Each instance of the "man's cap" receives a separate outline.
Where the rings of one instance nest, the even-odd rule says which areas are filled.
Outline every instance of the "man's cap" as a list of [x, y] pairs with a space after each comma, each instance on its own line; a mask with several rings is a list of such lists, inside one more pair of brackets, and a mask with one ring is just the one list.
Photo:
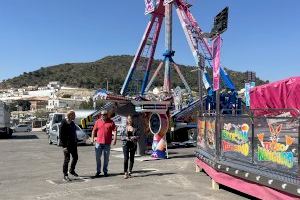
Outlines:
[[107, 110], [102, 110], [100, 114], [103, 115], [108, 113]]

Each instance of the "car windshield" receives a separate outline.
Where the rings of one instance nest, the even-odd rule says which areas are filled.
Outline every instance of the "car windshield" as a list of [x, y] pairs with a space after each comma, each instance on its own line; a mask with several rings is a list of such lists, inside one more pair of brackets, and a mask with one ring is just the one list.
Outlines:
[[63, 120], [64, 116], [65, 115], [55, 115], [54, 117], [54, 121], [55, 123], [59, 123]]

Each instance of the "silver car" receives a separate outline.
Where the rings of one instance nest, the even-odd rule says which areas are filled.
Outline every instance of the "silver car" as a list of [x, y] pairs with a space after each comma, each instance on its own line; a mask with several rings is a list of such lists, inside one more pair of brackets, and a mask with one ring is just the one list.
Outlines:
[[[53, 144], [53, 143], [58, 145], [59, 147], [60, 141], [60, 123], [56, 123], [58, 124], [54, 124], [49, 130], [48, 141], [49, 144]], [[77, 142], [79, 144], [86, 144], [87, 141], [89, 137], [78, 125], [74, 125], [76, 126]]]
[[20, 125], [16, 125], [16, 126], [12, 128], [14, 132], [31, 132], [32, 130], [32, 129], [31, 125], [27, 124], [18, 124]]

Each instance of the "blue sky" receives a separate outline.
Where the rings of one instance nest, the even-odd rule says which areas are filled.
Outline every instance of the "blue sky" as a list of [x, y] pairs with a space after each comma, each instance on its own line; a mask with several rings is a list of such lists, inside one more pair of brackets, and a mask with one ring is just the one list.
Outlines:
[[[144, 15], [144, 0], [117, 0], [113, 1], [91, 0], [0, 0], [0, 80], [14, 77], [23, 73], [36, 70], [43, 67], [70, 62], [85, 62], [94, 61], [109, 55], [134, 54], [139, 43], [149, 17]], [[300, 47], [300, 11], [300, 0], [253, 0], [249, 1], [233, 0], [189, 0], [193, 4], [192, 11], [202, 29], [210, 31], [214, 16], [227, 5], [230, 9], [228, 30], [223, 35], [223, 43], [221, 61], [224, 66], [233, 70], [244, 71], [251, 70], [257, 72], [257, 76], [265, 80], [275, 81], [292, 76], [300, 76]], [[176, 16], [174, 16], [174, 43], [173, 47], [176, 52], [174, 59], [177, 63], [183, 64], [194, 65], [194, 61]], [[156, 53], [156, 58], [161, 58], [164, 51], [163, 35], [162, 33]]]

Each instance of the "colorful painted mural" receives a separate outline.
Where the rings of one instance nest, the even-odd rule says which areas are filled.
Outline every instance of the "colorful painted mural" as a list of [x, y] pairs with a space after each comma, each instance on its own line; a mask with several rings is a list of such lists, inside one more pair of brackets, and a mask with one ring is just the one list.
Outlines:
[[277, 125], [275, 124], [268, 124], [271, 136], [270, 137], [268, 141], [264, 141], [265, 133], [261, 133], [257, 134], [258, 139], [261, 146], [258, 146], [257, 157], [258, 157], [258, 161], [268, 161], [290, 168], [292, 168], [294, 163], [294, 157], [293, 152], [288, 148], [294, 143], [295, 139], [290, 136], [286, 135], [285, 136], [285, 144], [280, 143], [278, 142], [280, 138], [279, 136], [281, 132], [282, 128], [282, 124]]
[[198, 132], [197, 143], [198, 147], [202, 148], [206, 150], [214, 150], [210, 153], [213, 153], [216, 148], [215, 147], [215, 120], [206, 119], [204, 120], [198, 120], [198, 124], [197, 122], [198, 128]]
[[223, 152], [236, 152], [241, 154], [245, 156], [249, 156], [250, 143], [248, 138], [249, 126], [248, 124], [244, 123], [241, 125], [236, 125], [232, 123], [224, 123], [224, 126], [221, 133], [222, 135], [222, 141], [221, 143]]
[[207, 121], [205, 122], [206, 128], [206, 142], [207, 146], [211, 149], [215, 149], [215, 121]]
[[205, 146], [205, 121], [201, 120], [198, 120], [197, 127], [198, 127], [198, 131], [197, 144], [198, 146], [203, 147]]

